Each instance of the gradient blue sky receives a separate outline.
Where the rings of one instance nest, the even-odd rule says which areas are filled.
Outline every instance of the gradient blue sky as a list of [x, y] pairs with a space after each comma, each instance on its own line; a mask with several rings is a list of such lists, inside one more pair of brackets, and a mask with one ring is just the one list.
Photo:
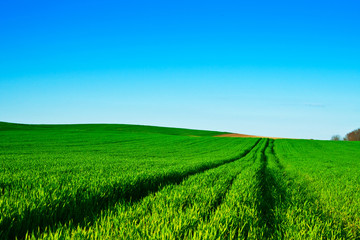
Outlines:
[[335, 134], [343, 135], [360, 126], [360, 1], [152, 1], [30, 1], [2, 0], [0, 4], [0, 121], [27, 123], [127, 123], [217, 130], [269, 136], [303, 138], [328, 139]]

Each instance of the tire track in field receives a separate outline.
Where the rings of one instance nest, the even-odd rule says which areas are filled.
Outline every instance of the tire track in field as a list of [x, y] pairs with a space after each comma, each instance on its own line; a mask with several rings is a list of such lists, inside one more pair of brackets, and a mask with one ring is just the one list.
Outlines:
[[274, 216], [272, 211], [275, 205], [275, 201], [274, 197], [271, 192], [271, 186], [274, 182], [272, 176], [269, 172], [267, 168], [268, 162], [268, 158], [265, 152], [269, 146], [270, 139], [267, 139], [266, 147], [262, 150], [261, 155], [261, 165], [259, 169], [256, 174], [258, 185], [257, 199], [258, 199], [256, 206], [260, 221], [259, 222], [260, 227], [265, 225], [265, 231], [264, 236], [266, 239], [273, 234], [273, 230]]
[[267, 240], [273, 237], [276, 227], [276, 221], [274, 211], [276, 203], [275, 196], [273, 195], [274, 189], [279, 189], [279, 186], [272, 172], [268, 167], [269, 157], [267, 153], [273, 154], [273, 144], [274, 140], [268, 138], [267, 147], [263, 150], [261, 160], [261, 166], [257, 173], [257, 178], [259, 190], [258, 191], [258, 195], [257, 199], [260, 199], [257, 203], [257, 210], [259, 214], [260, 221], [259, 225], [265, 229], [264, 236]]
[[[284, 220], [274, 214], [275, 209], [280, 207], [286, 209], [289, 207], [291, 197], [286, 189], [291, 187], [287, 181], [289, 179], [284, 170], [284, 166], [280, 162], [278, 157], [276, 156], [274, 148], [275, 139], [269, 139], [267, 148], [264, 150], [262, 160], [262, 165], [257, 174], [258, 178], [259, 186], [257, 210], [260, 216], [260, 225], [264, 230], [264, 239], [284, 239], [284, 233], [282, 224]], [[269, 167], [269, 163], [272, 160], [274, 164], [273, 168]]]
[[[209, 222], [211, 218], [212, 218], [214, 214], [221, 206], [226, 198], [228, 193], [231, 189], [233, 185], [234, 182], [242, 172], [246, 169], [250, 167], [254, 164], [254, 161], [250, 161], [255, 159], [256, 157], [257, 152], [259, 151], [263, 152], [267, 146], [267, 142], [266, 142], [264, 147], [263, 148], [261, 142], [268, 141], [263, 139], [256, 145], [258, 146], [255, 147], [245, 156], [242, 159], [249, 156], [251, 152], [253, 154], [250, 158], [248, 164], [244, 165], [242, 169], [232, 178], [229, 184], [223, 194], [218, 197], [215, 202], [211, 207], [210, 209], [210, 213], [207, 213], [201, 216], [200, 220], [207, 222]], [[192, 229], [195, 233], [198, 229], [198, 227], [201, 221], [197, 221], [192, 227]], [[190, 232], [190, 235], [183, 235], [178, 239], [183, 239], [192, 238]]]
[[[68, 201], [64, 200], [64, 207], [55, 209], [59, 213], [67, 212], [67, 215], [60, 214], [54, 218], [53, 209], [29, 209], [26, 216], [16, 215], [5, 217], [0, 224], [0, 235], [0, 239], [24, 239], [28, 233], [36, 232], [36, 234], [40, 234], [46, 229], [52, 229], [58, 224], [64, 224], [71, 221], [73, 225], [77, 225], [82, 226], [93, 223], [101, 212], [114, 206], [120, 201], [134, 203], [153, 193], [157, 192], [168, 185], [181, 183], [185, 179], [193, 175], [202, 173], [208, 170], [242, 159], [251, 152], [258, 146], [261, 139], [258, 139], [253, 146], [243, 152], [238, 156], [232, 158], [218, 163], [203, 165], [191, 170], [187, 172], [180, 172], [156, 177], [149, 182], [147, 179], [141, 179], [133, 185], [125, 189], [123, 185], [118, 185], [107, 191], [106, 195], [96, 195], [84, 200], [80, 189], [75, 199]], [[21, 226], [21, 230], [15, 231], [16, 226]], [[36, 223], [32, 218], [38, 220]], [[84, 193], [87, 190], [83, 189]]]
[[[205, 216], [203, 219], [209, 220], [214, 212], [218, 209], [225, 199], [226, 197], [226, 195], [231, 188], [235, 180], [242, 172], [244, 170], [254, 164], [254, 162], [248, 162], [250, 163], [246, 165], [232, 178], [228, 186], [224, 192], [222, 196], [220, 196], [212, 207], [211, 210], [211, 214]], [[252, 156], [252, 158], [256, 158], [256, 154], [259, 150], [261, 147], [260, 142], [262, 141], [259, 141], [257, 145], [245, 156], [242, 158], [244, 158], [250, 154], [250, 153], [254, 152], [254, 156]], [[264, 150], [266, 148], [265, 146]], [[263, 151], [262, 149], [261, 151]]]

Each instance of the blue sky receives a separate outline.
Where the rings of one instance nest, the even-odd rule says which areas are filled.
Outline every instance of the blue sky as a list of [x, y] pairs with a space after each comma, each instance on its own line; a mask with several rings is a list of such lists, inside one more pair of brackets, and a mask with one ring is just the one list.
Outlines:
[[57, 1], [15, 1], [6, 0], [0, 2], [0, 121], [27, 123], [126, 123], [206, 129], [270, 136], [302, 138], [328, 139], [335, 134], [345, 135], [349, 131], [360, 127], [360, 1], [354, 1]]

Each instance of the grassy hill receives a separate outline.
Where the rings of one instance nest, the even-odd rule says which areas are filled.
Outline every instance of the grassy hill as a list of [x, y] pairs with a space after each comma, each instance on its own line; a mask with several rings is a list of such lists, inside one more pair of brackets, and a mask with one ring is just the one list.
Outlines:
[[171, 135], [188, 136], [212, 136], [229, 133], [227, 132], [211, 131], [203, 130], [199, 130], [180, 128], [162, 127], [141, 125], [121, 124], [23, 124], [4, 122], [0, 122], [0, 131], [6, 131], [23, 130], [27, 131], [32, 130], [37, 130], [68, 131], [109, 131], [135, 133], [151, 133]]

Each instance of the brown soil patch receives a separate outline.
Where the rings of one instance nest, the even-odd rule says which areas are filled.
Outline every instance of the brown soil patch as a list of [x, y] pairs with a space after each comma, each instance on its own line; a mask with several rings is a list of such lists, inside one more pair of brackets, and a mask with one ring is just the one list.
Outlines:
[[217, 135], [214, 137], [233, 137], [248, 138], [265, 138], [276, 139], [280, 139], [282, 138], [274, 137], [269, 137], [261, 136], [249, 135], [243, 134], [232, 133], [228, 134]]

